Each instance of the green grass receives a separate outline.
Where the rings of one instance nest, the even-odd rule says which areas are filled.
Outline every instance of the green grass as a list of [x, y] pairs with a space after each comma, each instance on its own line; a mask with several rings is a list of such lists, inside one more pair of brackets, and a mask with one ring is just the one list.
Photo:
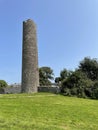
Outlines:
[[98, 101], [96, 100], [83, 99], [79, 98], [71, 97], [66, 97], [64, 96], [47, 93], [38, 93], [36, 94], [16, 94], [0, 95], [0, 130], [98, 130]]

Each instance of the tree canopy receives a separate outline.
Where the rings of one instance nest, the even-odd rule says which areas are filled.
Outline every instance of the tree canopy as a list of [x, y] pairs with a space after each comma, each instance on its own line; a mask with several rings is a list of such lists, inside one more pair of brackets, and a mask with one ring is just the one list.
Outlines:
[[1, 80], [0, 81], [0, 88], [3, 88], [8, 86], [6, 82], [7, 81]]
[[49, 67], [45, 67], [47, 66], [43, 67], [40, 67], [39, 70], [39, 78], [40, 86], [45, 85], [50, 85], [51, 84], [51, 80], [55, 79], [54, 78], [54, 75], [53, 70]]
[[78, 68], [77, 69], [73, 71], [69, 71], [66, 69], [62, 70], [60, 73], [60, 77], [58, 77], [54, 80], [57, 82], [60, 81], [61, 91], [64, 95], [67, 95], [72, 96], [72, 95], [80, 97], [86, 97], [98, 99], [98, 60], [96, 59], [92, 59], [88, 57], [85, 57], [79, 64]]
[[88, 57], [85, 57], [84, 60], [81, 61], [79, 67], [79, 69], [87, 75], [87, 77], [91, 79], [92, 80], [98, 80], [98, 60], [96, 59], [92, 59]]

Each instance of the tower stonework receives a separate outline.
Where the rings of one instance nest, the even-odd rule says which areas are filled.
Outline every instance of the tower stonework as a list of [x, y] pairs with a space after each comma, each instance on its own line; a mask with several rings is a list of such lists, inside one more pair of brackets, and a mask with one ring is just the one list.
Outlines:
[[34, 22], [30, 19], [29, 19], [23, 22], [23, 41], [22, 56], [22, 78], [21, 91], [25, 93], [28, 93], [37, 92], [37, 88], [39, 85], [39, 77], [38, 62], [38, 56], [37, 43], [36, 30], [36, 26]]

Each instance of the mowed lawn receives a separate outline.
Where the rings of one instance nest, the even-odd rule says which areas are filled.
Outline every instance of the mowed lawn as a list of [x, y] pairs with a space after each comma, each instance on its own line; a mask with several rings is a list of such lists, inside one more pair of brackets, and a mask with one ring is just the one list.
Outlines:
[[14, 94], [0, 95], [0, 130], [98, 130], [98, 101], [96, 100], [84, 99], [72, 97], [69, 97], [58, 95], [47, 93], [39, 93], [35, 94]]

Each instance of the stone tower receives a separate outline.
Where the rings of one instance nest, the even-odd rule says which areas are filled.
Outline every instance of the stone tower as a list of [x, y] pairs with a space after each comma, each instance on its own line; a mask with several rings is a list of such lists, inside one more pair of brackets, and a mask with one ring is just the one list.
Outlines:
[[22, 83], [21, 87], [22, 87], [21, 91], [25, 93], [28, 93], [37, 92], [37, 88], [39, 85], [39, 77], [38, 62], [38, 56], [37, 45], [36, 30], [36, 26], [34, 22], [30, 19], [29, 19], [23, 22], [23, 43], [22, 58]]

